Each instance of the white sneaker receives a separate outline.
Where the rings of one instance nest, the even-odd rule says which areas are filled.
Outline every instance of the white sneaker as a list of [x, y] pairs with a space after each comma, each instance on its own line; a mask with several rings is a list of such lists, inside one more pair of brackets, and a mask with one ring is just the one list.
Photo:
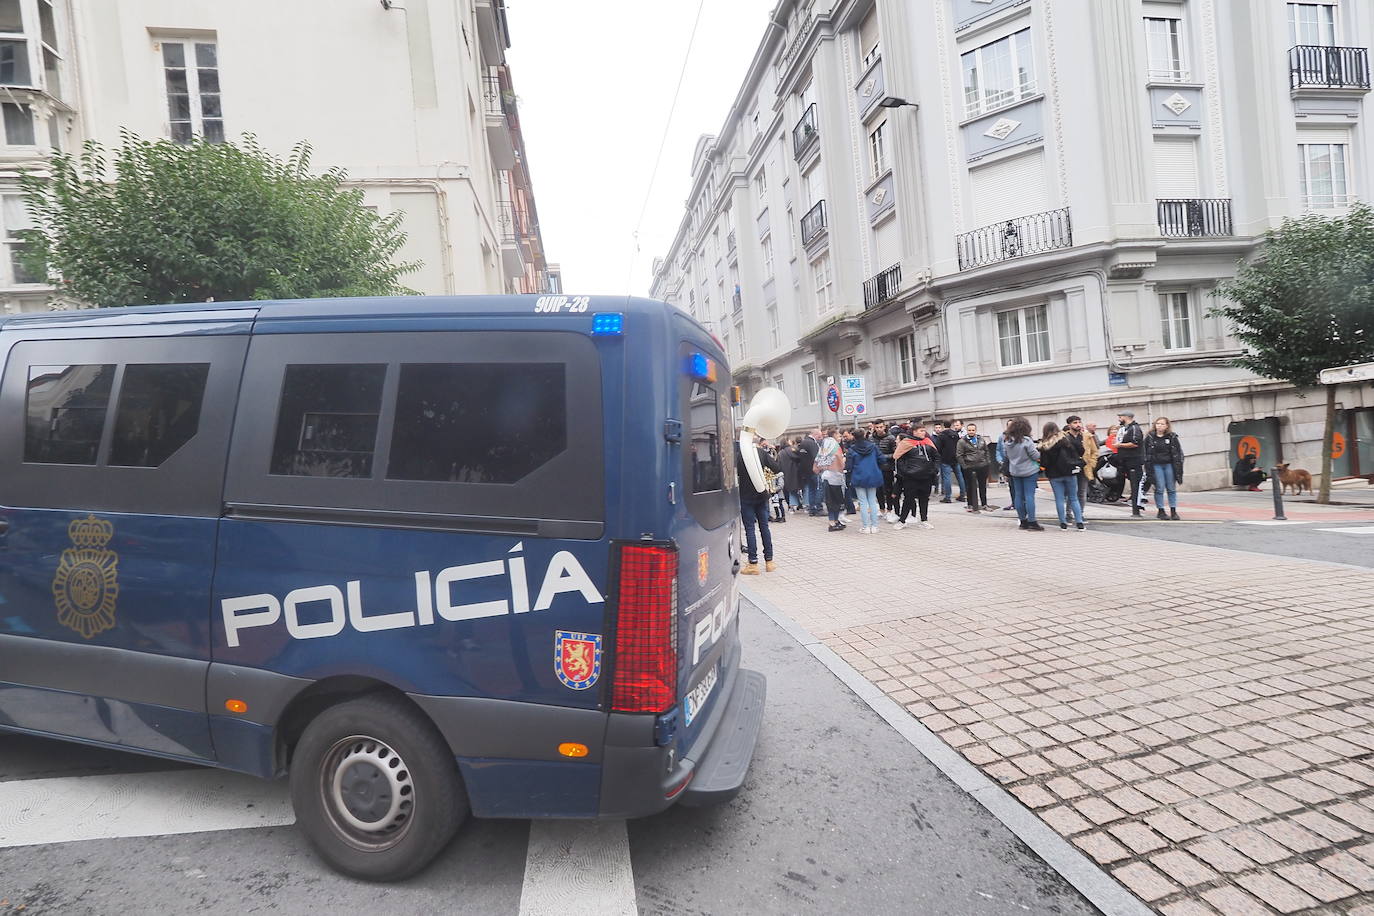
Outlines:
[[929, 530], [933, 530], [934, 526], [928, 522], [921, 522], [919, 525], [920, 528]]
[[905, 529], [909, 527], [914, 527], [914, 523], [904, 522], [899, 521], [893, 525], [894, 528], [899, 529]]
[[898, 514], [894, 512], [889, 512], [887, 516], [887, 521], [894, 524], [898, 522], [899, 518]]

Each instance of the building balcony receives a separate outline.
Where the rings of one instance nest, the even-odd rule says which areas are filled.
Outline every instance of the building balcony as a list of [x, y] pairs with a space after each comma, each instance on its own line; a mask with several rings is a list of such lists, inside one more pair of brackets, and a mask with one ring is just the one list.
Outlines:
[[896, 264], [882, 271], [864, 282], [863, 289], [865, 310], [874, 309], [895, 298], [899, 291], [901, 282], [901, 273], [900, 264]]
[[1158, 224], [1162, 235], [1167, 238], [1193, 238], [1224, 237], [1232, 235], [1231, 199], [1159, 199], [1157, 203]]
[[1290, 81], [1292, 90], [1315, 89], [1367, 91], [1371, 88], [1368, 49], [1360, 47], [1344, 47], [1299, 45], [1289, 50]]
[[498, 233], [504, 273], [509, 278], [525, 277], [525, 254], [522, 249], [520, 224], [518, 218], [518, 212], [511, 201], [499, 201], [497, 213]]
[[794, 127], [792, 132], [794, 144], [794, 158], [799, 161], [818, 143], [819, 135], [816, 107], [813, 102], [807, 108], [802, 116]]
[[1055, 210], [1008, 220], [955, 236], [959, 267], [962, 270], [1072, 246], [1072, 234], [1069, 208]]
[[515, 168], [516, 161], [514, 140], [507, 114], [506, 97], [498, 76], [488, 75], [483, 77], [484, 122], [488, 144], [494, 167], [499, 170], [510, 170]]
[[819, 201], [802, 217], [800, 222], [802, 241], [803, 245], [808, 246], [818, 239], [825, 233], [827, 226], [826, 218], [825, 201]]

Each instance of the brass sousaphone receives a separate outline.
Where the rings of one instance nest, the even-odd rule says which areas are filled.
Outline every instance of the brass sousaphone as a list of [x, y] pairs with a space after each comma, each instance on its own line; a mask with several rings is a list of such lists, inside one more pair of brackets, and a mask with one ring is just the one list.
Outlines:
[[743, 461], [755, 489], [761, 493], [766, 493], [768, 489], [764, 471], [753, 439], [756, 435], [765, 439], [773, 439], [780, 435], [790, 423], [791, 406], [786, 396], [779, 388], [769, 387], [756, 392], [742, 420], [742, 428], [739, 435], [739, 444]]

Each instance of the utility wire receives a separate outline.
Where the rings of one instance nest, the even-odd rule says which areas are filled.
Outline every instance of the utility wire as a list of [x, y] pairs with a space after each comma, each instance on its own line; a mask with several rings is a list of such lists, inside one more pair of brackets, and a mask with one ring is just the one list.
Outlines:
[[631, 293], [630, 286], [639, 248], [639, 234], [650, 199], [683, 83], [693, 47], [705, 0], [699, 0], [692, 28], [667, 118], [639, 215], [632, 236], [634, 243], [626, 282], [627, 298]]

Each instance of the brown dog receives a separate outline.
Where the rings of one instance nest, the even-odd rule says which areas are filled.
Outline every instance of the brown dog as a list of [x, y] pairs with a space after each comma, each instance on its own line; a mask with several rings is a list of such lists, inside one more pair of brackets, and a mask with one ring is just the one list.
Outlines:
[[1291, 487], [1294, 491], [1293, 495], [1301, 495], [1304, 489], [1310, 494], [1312, 490], [1312, 478], [1311, 473], [1303, 469], [1289, 469], [1288, 463], [1283, 463], [1276, 466], [1279, 471], [1279, 475], [1282, 486], [1282, 492], [1287, 493]]

